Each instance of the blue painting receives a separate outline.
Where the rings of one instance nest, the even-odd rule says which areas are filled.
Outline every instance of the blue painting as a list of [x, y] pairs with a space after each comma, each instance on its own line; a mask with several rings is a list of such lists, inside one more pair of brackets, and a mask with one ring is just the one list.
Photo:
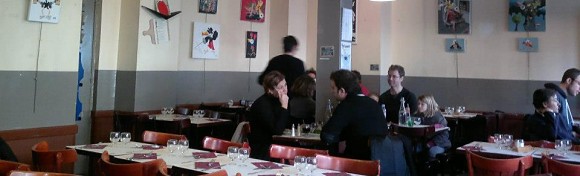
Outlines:
[[447, 38], [449, 39], [445, 39], [445, 50], [446, 52], [450, 52], [463, 53], [465, 50], [465, 42], [463, 38]]
[[542, 31], [542, 32], [546, 30], [546, 0], [509, 0], [509, 17], [508, 21], [509, 25], [509, 31], [524, 32]]
[[539, 46], [538, 38], [518, 38], [518, 50], [522, 52], [538, 52]]

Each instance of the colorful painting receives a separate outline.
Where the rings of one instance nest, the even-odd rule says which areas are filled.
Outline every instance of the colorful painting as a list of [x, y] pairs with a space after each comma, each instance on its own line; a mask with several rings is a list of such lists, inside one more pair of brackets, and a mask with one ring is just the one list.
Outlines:
[[28, 19], [30, 21], [44, 22], [53, 23], [58, 23], [60, 15], [61, 4], [61, 0], [30, 0], [30, 4], [29, 8]]
[[528, 32], [535, 31], [546, 31], [546, 0], [509, 0], [509, 17], [508, 21], [509, 25], [509, 31], [519, 31], [523, 32], [528, 31]]
[[256, 58], [257, 48], [257, 39], [258, 35], [257, 32], [253, 31], [247, 31], [246, 38], [246, 58]]
[[334, 55], [334, 46], [321, 46], [320, 49], [320, 57], [333, 57]]
[[439, 7], [438, 12], [438, 34], [470, 34], [471, 16], [470, 10], [471, 8], [471, 0], [438, 0]]
[[218, 0], [199, 0], [199, 8], [198, 12], [201, 13], [216, 14], [217, 12], [218, 4]]
[[194, 25], [193, 42], [192, 57], [194, 58], [217, 59], [219, 55], [219, 39], [218, 34], [220, 31], [220, 26], [217, 24], [205, 23], [199, 22], [195, 22]]
[[266, 0], [242, 0], [241, 8], [241, 12], [240, 19], [246, 21], [259, 22], [263, 22], [265, 21], [266, 7]]
[[518, 38], [518, 50], [522, 52], [538, 52], [539, 48], [539, 43], [538, 38]]
[[446, 52], [450, 52], [463, 53], [465, 50], [465, 43], [464, 39], [460, 38], [447, 38], [449, 39], [445, 39], [445, 50]]

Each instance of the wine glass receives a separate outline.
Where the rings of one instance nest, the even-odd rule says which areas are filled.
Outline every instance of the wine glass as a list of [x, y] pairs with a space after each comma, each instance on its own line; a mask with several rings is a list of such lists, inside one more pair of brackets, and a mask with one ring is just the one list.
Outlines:
[[167, 148], [172, 155], [178, 148], [178, 140], [174, 139], [169, 139], [167, 142]]
[[563, 141], [563, 145], [565, 153], [563, 154], [567, 154], [569, 150], [570, 151], [572, 148], [572, 144], [571, 140], [565, 139], [566, 140], [561, 140]]
[[243, 162], [242, 163], [249, 158], [250, 153], [250, 149], [248, 148], [239, 148], [238, 153], [239, 154], [238, 159], [239, 159]]
[[231, 147], [228, 147], [227, 153], [228, 159], [229, 157], [231, 161], [232, 161], [238, 157], [239, 148], [234, 146], [229, 146]]
[[501, 135], [504, 137], [502, 137], [503, 143], [503, 147], [506, 147], [504, 148], [509, 149], [513, 141], [513, 135], [505, 134]]
[[180, 139], [178, 142], [178, 150], [182, 155], [185, 154], [186, 150], [187, 151], [189, 147], [189, 141], [186, 139]]
[[229, 100], [227, 104], [229, 106], [227, 107], [232, 107], [234, 105], [234, 101], [233, 100]]
[[502, 138], [502, 134], [495, 133], [497, 134], [494, 134], [493, 142], [497, 145], [500, 150], [501, 148]]
[[300, 173], [305, 166], [306, 164], [306, 157], [302, 156], [295, 156], [294, 162], [294, 166]]
[[167, 107], [163, 107], [161, 113], [164, 115], [168, 113], [168, 108]]
[[174, 112], [174, 108], [172, 107], [170, 107], [167, 112], [169, 114], [173, 114]]
[[200, 112], [199, 113], [200, 117], [205, 117], [205, 110], [199, 110]]
[[110, 134], [110, 138], [109, 138], [111, 143], [116, 144], [118, 141], [119, 143], [120, 137], [120, 133], [118, 132], [111, 132]]
[[126, 146], [131, 140], [131, 133], [127, 132], [122, 132], [120, 135], [121, 142], [123, 142]]
[[316, 157], [307, 157], [306, 160], [306, 166], [305, 168], [306, 170], [311, 172], [312, 173], [315, 169], [316, 167], [317, 169], [317, 161]]
[[415, 121], [413, 121], [415, 125], [420, 125], [422, 120], [421, 117], [416, 117], [412, 119]]

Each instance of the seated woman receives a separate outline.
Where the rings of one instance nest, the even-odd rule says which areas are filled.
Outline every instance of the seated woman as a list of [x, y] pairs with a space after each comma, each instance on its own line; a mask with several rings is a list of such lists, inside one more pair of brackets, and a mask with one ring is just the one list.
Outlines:
[[263, 86], [265, 93], [257, 99], [255, 100], [250, 109], [248, 118], [251, 127], [251, 131], [248, 137], [251, 149], [251, 157], [256, 159], [269, 160], [269, 149], [272, 142], [272, 136], [282, 134], [289, 119], [290, 114], [288, 110], [288, 106], [287, 85], [283, 75], [277, 71], [272, 71], [264, 76], [262, 87]]
[[[429, 95], [423, 95], [418, 98], [418, 111], [415, 115], [422, 118], [421, 125], [434, 125], [439, 128], [440, 127], [447, 127], [447, 122], [440, 111], [438, 105], [433, 96]], [[434, 159], [436, 155], [444, 152], [447, 148], [451, 147], [451, 143], [449, 139], [449, 130], [445, 130], [439, 132], [434, 136], [427, 142], [427, 146], [429, 149], [429, 158]]]
[[565, 131], [564, 124], [565, 126], [565, 122], [558, 120], [562, 118], [560, 118], [558, 112], [560, 105], [557, 99], [556, 92], [551, 89], [539, 89], [533, 92], [533, 104], [535, 108], [535, 113], [532, 115], [527, 117], [525, 122], [525, 129], [524, 136], [525, 140], [532, 140], [530, 141], [543, 140], [554, 141], [557, 139], [567, 139], [571, 140], [575, 144], [580, 143], [580, 140], [574, 137], [571, 131]]
[[309, 76], [305, 74], [299, 77], [295, 80], [291, 89], [293, 93], [294, 97], [290, 100], [289, 104], [289, 108], [292, 119], [290, 125], [293, 124], [312, 124], [315, 120], [315, 114], [316, 102], [312, 98], [316, 87], [314, 79]]

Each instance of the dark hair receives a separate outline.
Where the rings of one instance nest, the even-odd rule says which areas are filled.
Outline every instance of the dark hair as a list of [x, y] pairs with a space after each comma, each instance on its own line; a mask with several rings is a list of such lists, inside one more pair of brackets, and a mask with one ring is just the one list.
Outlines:
[[351, 72], [353, 72], [357, 78], [359, 83], [363, 80], [362, 79], [360, 72], [356, 70], [352, 70]]
[[575, 68], [571, 68], [567, 70], [566, 70], [563, 75], [562, 78], [561, 83], [565, 83], [568, 78], [573, 79], [571, 80], [575, 80], [580, 74], [580, 70], [579, 70]]
[[350, 71], [346, 70], [339, 70], [332, 73], [331, 72], [330, 79], [334, 82], [337, 89], [343, 88], [346, 92], [348, 95], [358, 94], [362, 91], [359, 85], [355, 74]]
[[290, 35], [283, 38], [283, 46], [284, 52], [291, 52], [294, 48], [294, 47], [298, 45], [298, 43], [295, 37]]
[[294, 95], [302, 97], [312, 97], [316, 88], [315, 82], [314, 79], [307, 75], [303, 75], [299, 77], [293, 82], [293, 85], [291, 89], [291, 90], [294, 94]]
[[554, 96], [556, 92], [554, 90], [550, 89], [538, 89], [534, 91], [533, 96], [533, 104], [536, 110], [537, 109], [544, 109], [544, 103], [549, 101], [550, 97]]
[[264, 78], [262, 86], [263, 86], [265, 92], [268, 92], [268, 90], [273, 90], [281, 81], [285, 79], [284, 75], [281, 73], [277, 71], [272, 71], [270, 72], [264, 76]]
[[402, 78], [403, 77], [405, 76], [405, 72], [404, 67], [403, 67], [399, 65], [391, 65], [388, 70], [389, 72], [395, 70], [396, 72], [397, 70], [399, 74]]

